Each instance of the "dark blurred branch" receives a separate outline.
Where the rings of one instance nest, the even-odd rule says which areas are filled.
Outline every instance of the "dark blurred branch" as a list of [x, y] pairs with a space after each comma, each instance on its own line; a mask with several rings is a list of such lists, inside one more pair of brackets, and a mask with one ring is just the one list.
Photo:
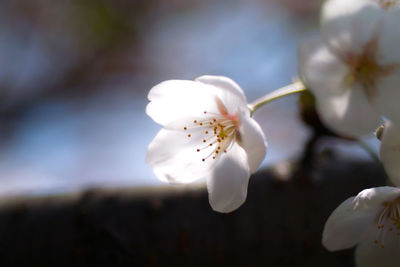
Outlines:
[[363, 189], [384, 183], [384, 173], [380, 165], [355, 161], [347, 162], [332, 158], [316, 167], [318, 180], [306, 188], [273, 169], [257, 173], [250, 180], [248, 198], [245, 204], [235, 212], [228, 214], [214, 213], [209, 206], [205, 189], [186, 190], [172, 186], [161, 189], [107, 191], [95, 190], [79, 195], [10, 200], [0, 206], [0, 266], [186, 266], [322, 266], [353, 266], [353, 255], [351, 250], [334, 253], [327, 252], [321, 245], [322, 228], [328, 216], [342, 201]]

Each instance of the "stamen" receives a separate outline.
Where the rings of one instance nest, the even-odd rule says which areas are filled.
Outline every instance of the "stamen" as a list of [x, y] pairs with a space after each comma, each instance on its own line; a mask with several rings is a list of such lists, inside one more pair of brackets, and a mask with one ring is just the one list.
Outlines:
[[201, 159], [204, 163], [207, 159], [211, 158], [215, 160], [222, 152], [227, 153], [232, 146], [235, 140], [235, 136], [238, 124], [237, 117], [238, 116], [230, 115], [220, 99], [216, 99], [218, 107], [219, 113], [214, 113], [206, 111], [203, 112], [206, 117], [199, 119], [195, 119], [187, 125], [184, 125], [183, 130], [186, 131], [201, 127], [201, 131], [192, 132], [187, 134], [187, 137], [192, 137], [192, 134], [197, 136], [193, 141], [197, 140], [204, 145], [195, 149], [197, 153], [204, 151], [206, 155], [201, 154]]
[[[378, 215], [376, 219], [376, 237], [373, 242], [381, 248], [385, 248], [385, 243], [386, 235], [392, 235], [396, 232], [396, 236], [400, 237], [400, 196], [394, 200], [390, 202], [383, 203], [383, 207], [381, 211]], [[397, 231], [393, 231], [393, 229], [397, 229]]]

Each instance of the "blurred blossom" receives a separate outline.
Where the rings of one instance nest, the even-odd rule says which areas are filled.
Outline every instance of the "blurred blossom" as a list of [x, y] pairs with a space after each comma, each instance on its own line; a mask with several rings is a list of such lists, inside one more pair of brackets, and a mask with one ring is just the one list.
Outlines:
[[399, 78], [400, 51], [394, 47], [400, 46], [400, 31], [398, 25], [400, 21], [400, 8], [383, 9], [376, 1], [357, 0], [353, 1], [339, 0], [326, 1], [323, 9], [321, 29], [322, 40], [318, 39], [303, 43], [299, 52], [299, 71], [305, 83], [316, 96], [317, 100], [317, 108], [322, 119], [327, 125], [340, 134], [347, 136], [358, 136], [370, 133], [376, 128], [380, 121], [382, 115], [396, 121], [400, 121], [400, 111], [396, 100], [400, 97], [398, 88]]
[[400, 127], [396, 125], [392, 122], [388, 121], [384, 123], [384, 127], [381, 138], [380, 155], [383, 165], [390, 179], [395, 186], [400, 186]]

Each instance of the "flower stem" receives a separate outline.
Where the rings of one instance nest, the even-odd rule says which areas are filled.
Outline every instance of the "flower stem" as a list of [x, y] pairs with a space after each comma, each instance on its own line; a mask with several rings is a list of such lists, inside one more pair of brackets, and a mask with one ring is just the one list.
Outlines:
[[285, 96], [301, 92], [307, 90], [307, 89], [303, 83], [299, 81], [296, 81], [296, 82], [276, 90], [260, 98], [249, 104], [248, 105], [252, 115], [258, 108], [259, 108], [268, 103]]

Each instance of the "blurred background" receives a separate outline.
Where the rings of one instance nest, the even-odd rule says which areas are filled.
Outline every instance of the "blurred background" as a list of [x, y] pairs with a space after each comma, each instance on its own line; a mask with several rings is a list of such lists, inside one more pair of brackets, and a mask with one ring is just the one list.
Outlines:
[[[298, 42], [318, 31], [318, 10], [321, 1], [289, 0], [222, 0], [218, 1], [204, 0], [97, 0], [49, 1], [0, 1], [0, 198], [24, 194], [51, 194], [76, 191], [93, 187], [156, 186], [161, 184], [145, 161], [146, 147], [161, 127], [145, 115], [147, 94], [152, 86], [166, 79], [192, 79], [203, 74], [226, 75], [240, 84], [250, 101], [291, 82], [296, 75]], [[296, 97], [288, 97], [257, 111], [256, 118], [264, 129], [270, 145], [265, 164], [273, 163], [299, 153], [308, 132], [296, 117]]]
[[[320, 244], [322, 228], [327, 217], [338, 204], [363, 188], [381, 183], [384, 175], [382, 170], [360, 146], [353, 142], [329, 138], [318, 140], [318, 150], [322, 156], [312, 168], [290, 174], [292, 162], [300, 159], [300, 165], [311, 166], [305, 145], [313, 142], [313, 133], [301, 120], [298, 114], [298, 96], [290, 96], [271, 103], [256, 112], [255, 117], [265, 132], [270, 146], [262, 170], [250, 179], [248, 200], [239, 210], [227, 215], [214, 213], [209, 206], [203, 181], [184, 187], [165, 185], [158, 181], [145, 159], [147, 146], [161, 128], [145, 114], [148, 91], [157, 83], [170, 79], [191, 79], [204, 74], [229, 76], [243, 88], [249, 101], [290, 83], [297, 75], [297, 47], [300, 42], [318, 34], [320, 0], [73, 0], [67, 1], [38, 0], [34, 1], [0, 1], [0, 200], [0, 266], [308, 266], [353, 266], [352, 252], [328, 253]], [[367, 140], [376, 152], [378, 144], [376, 140]]]
[[[321, 1], [291, 0], [190, 0], [116, 0], [99, 0], [49, 1], [0, 1], [0, 198], [24, 194], [50, 194], [75, 191], [93, 187], [149, 186], [161, 185], [145, 161], [146, 147], [161, 127], [144, 114], [148, 93], [151, 87], [162, 81], [170, 79], [190, 79], [206, 74], [228, 76], [240, 84], [250, 101], [291, 82], [297, 76], [297, 47], [300, 42], [318, 33], [318, 15]], [[269, 144], [269, 150], [263, 166], [296, 156], [301, 150], [309, 132], [298, 119], [296, 102], [297, 96], [291, 96], [271, 104], [256, 113], [255, 117], [265, 131]]]

